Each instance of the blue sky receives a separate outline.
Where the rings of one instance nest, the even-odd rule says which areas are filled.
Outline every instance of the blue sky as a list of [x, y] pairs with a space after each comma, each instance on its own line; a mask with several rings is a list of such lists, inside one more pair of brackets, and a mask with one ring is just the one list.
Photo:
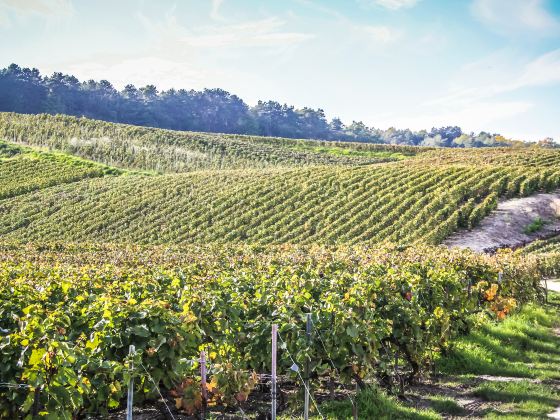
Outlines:
[[465, 130], [499, 132], [509, 137], [535, 140], [550, 136], [560, 141], [560, 0], [152, 0], [0, 0], [0, 67], [13, 63], [36, 68], [47, 74], [58, 71], [74, 74], [81, 79], [108, 79], [119, 89], [129, 82], [139, 85], [152, 83], [161, 88], [189, 88], [220, 87], [238, 95], [251, 105], [258, 100], [272, 99], [298, 106], [322, 107], [329, 117], [338, 116], [348, 123], [355, 119], [380, 128], [390, 127], [419, 129], [445, 125], [460, 125]]

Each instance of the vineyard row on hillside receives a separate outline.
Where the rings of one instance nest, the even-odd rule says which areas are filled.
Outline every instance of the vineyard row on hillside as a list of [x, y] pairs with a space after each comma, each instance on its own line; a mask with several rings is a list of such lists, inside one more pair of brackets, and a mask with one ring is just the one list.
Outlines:
[[165, 172], [183, 172], [206, 169], [257, 168], [282, 165], [336, 164], [359, 165], [399, 160], [430, 149], [425, 148], [340, 142], [326, 142], [246, 136], [183, 132], [118, 124], [66, 116], [34, 115], [24, 115], [9, 113], [0, 113], [0, 138], [8, 141], [46, 147], [121, 168]]
[[547, 240], [539, 240], [532, 243], [525, 247], [520, 251], [526, 254], [551, 254], [560, 253], [560, 236], [556, 236]]
[[547, 169], [518, 166], [482, 167], [459, 165], [424, 165], [405, 162], [399, 164], [365, 167], [323, 167], [242, 171], [202, 172], [182, 175], [113, 177], [83, 181], [69, 185], [63, 185], [0, 201], [0, 234], [7, 238], [27, 241], [52, 240], [154, 243], [197, 243], [220, 242], [338, 244], [393, 242], [398, 243], [428, 242], [437, 244], [459, 227], [473, 227], [496, 206], [499, 196], [526, 196], [538, 190], [552, 190], [560, 185], [560, 170], [552, 167]]
[[90, 162], [70, 156], [36, 151], [31, 149], [16, 146], [0, 141], [0, 200], [56, 185], [65, 184], [88, 178], [95, 178], [110, 174], [118, 174], [122, 172], [94, 162]]

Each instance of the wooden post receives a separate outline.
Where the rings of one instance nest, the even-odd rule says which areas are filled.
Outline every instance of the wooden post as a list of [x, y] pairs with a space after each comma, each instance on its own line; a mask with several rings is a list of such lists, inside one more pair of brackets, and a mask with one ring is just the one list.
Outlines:
[[[304, 389], [305, 393], [304, 406], [304, 420], [309, 420], [309, 410], [310, 388], [310, 362], [308, 357], [305, 366], [305, 385]], [[306, 323], [306, 333], [308, 348], [311, 344], [311, 315], [312, 314], [308, 313]]]
[[200, 356], [200, 361], [201, 383], [202, 405], [202, 419], [206, 418], [205, 417], [205, 409], [206, 411], [208, 397], [207, 392], [207, 381], [206, 360], [206, 356], [205, 351], [201, 351]]
[[277, 382], [276, 384], [277, 374], [276, 370], [277, 366], [277, 324], [272, 324], [272, 355], [271, 378], [271, 395], [272, 399], [271, 414], [271, 420], [276, 420], [277, 392]]
[[498, 284], [501, 286], [503, 279], [503, 273], [501, 270], [498, 275]]
[[34, 419], [39, 414], [40, 408], [40, 397], [42, 386], [43, 385], [36, 387], [34, 393], [34, 401], [33, 403], [31, 412]]
[[[131, 376], [129, 380], [128, 386], [127, 405], [127, 411], [126, 420], [132, 420], [133, 408], [133, 389], [134, 387], [132, 375], [134, 368], [133, 360], [131, 358], [130, 362], [129, 371]], [[129, 356], [132, 356], [135, 352], [135, 346], [130, 344], [129, 349]]]

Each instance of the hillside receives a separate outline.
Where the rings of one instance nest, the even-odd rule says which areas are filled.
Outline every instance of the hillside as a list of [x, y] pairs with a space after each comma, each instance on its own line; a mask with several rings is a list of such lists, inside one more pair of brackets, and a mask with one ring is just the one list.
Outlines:
[[560, 124], [560, 0], [430, 0], [158, 1], [0, 0], [0, 369], [0, 420], [355, 420], [560, 419]]
[[28, 148], [8, 144], [0, 140], [0, 199], [10, 198], [37, 190], [57, 185], [72, 183], [80, 180], [101, 177], [108, 174], [115, 175], [123, 172], [104, 165], [62, 154], [43, 152]]
[[[254, 419], [269, 408], [268, 389], [271, 323], [279, 324], [278, 337], [284, 341], [277, 366], [290, 385], [280, 381], [279, 388], [294, 394], [295, 412], [299, 411], [294, 363], [302, 367], [308, 354], [314, 370], [313, 387], [324, 392], [328, 380], [347, 392], [379, 381], [391, 391], [433, 373], [441, 356], [470, 329], [490, 320], [512, 320], [527, 328], [515, 309], [545, 298], [540, 279], [559, 273], [560, 253], [502, 252], [492, 256], [428, 245], [439, 243], [458, 229], [472, 229], [504, 199], [529, 196], [560, 187], [560, 151], [536, 148], [463, 150], [365, 145], [178, 132], [106, 123], [81, 118], [0, 114], [0, 312], [1, 378], [10, 388], [0, 388], [0, 417], [32, 416], [38, 407], [58, 418], [118, 415], [113, 412], [125, 406], [129, 359], [134, 357], [138, 382], [153, 385], [135, 388], [134, 404], [169, 403], [177, 415], [199, 413], [201, 399], [197, 360], [203, 347], [211, 361], [208, 374], [213, 382], [209, 398], [216, 411], [243, 409]], [[308, 343], [302, 326], [308, 312], [319, 335]], [[533, 354], [515, 365], [521, 375], [537, 356]], [[558, 369], [551, 365], [534, 376], [540, 377]], [[550, 324], [541, 333], [555, 334]], [[360, 406], [365, 414], [373, 405]], [[132, 344], [137, 350], [128, 356]]]
[[90, 119], [65, 116], [35, 115], [25, 115], [9, 113], [0, 113], [0, 138], [16, 143], [39, 146], [89, 159], [120, 168], [173, 173], [209, 169], [263, 168], [273, 166], [330, 165], [363, 165], [382, 162], [397, 161], [430, 150], [425, 148], [341, 142], [325, 142], [264, 137], [185, 132], [110, 123]]
[[[499, 197], [527, 196], [538, 190], [550, 190], [560, 185], [560, 152], [535, 148], [512, 149], [456, 150], [409, 148], [353, 144], [323, 143], [322, 147], [311, 148], [312, 142], [195, 134], [119, 125], [68, 117], [26, 116], [2, 114], [4, 138], [71, 152], [106, 163], [114, 162], [129, 168], [155, 169], [150, 163], [152, 156], [158, 162], [155, 166], [172, 171], [206, 168], [186, 174], [140, 175], [84, 180], [66, 185], [61, 173], [42, 168], [43, 160], [24, 160], [19, 165], [31, 165], [29, 171], [41, 177], [43, 184], [22, 190], [30, 193], [10, 198], [9, 189], [0, 202], [0, 234], [3, 238], [26, 241], [41, 240], [98, 241], [150, 243], [200, 243], [213, 242], [354, 244], [383, 242], [410, 243], [419, 242], [438, 243], [460, 227], [473, 227], [496, 206]], [[2, 164], [2, 170], [12, 174], [12, 184], [22, 185], [21, 170], [14, 172], [9, 161]], [[240, 166], [244, 169], [211, 170], [222, 165]], [[271, 158], [261, 159], [267, 147], [274, 150]], [[196, 151], [200, 160], [181, 159]], [[46, 170], [55, 181], [41, 175]], [[373, 164], [386, 160], [395, 162]]]

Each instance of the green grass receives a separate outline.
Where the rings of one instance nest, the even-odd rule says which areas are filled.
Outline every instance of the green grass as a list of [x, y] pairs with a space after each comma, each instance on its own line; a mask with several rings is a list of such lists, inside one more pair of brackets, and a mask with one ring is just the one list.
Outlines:
[[[554, 329], [560, 324], [559, 295], [552, 292], [549, 297], [550, 303], [545, 305], [539, 304], [527, 305], [518, 313], [499, 323], [488, 323], [456, 341], [452, 350], [438, 361], [439, 370], [448, 374], [463, 374], [459, 377], [463, 384], [478, 383], [472, 390], [471, 395], [493, 404], [482, 413], [486, 419], [525, 419], [544, 418], [560, 405], [560, 395], [557, 385], [552, 384], [560, 378], [560, 338]], [[473, 377], [478, 375], [501, 376], [527, 378], [519, 380], [486, 380], [481, 382]], [[437, 405], [432, 405], [435, 410]]]
[[[473, 415], [490, 419], [544, 419], [560, 405], [560, 394], [557, 387], [546, 381], [560, 379], [560, 339], [553, 330], [559, 323], [559, 295], [551, 294], [552, 303], [547, 305], [529, 304], [519, 312], [501, 323], [488, 323], [457, 340], [449, 354], [438, 361], [439, 372], [450, 374], [455, 388], [462, 389], [467, 398], [475, 397], [489, 404], [475, 413], [468, 412], [451, 397], [438, 395], [423, 396], [430, 410], [421, 410], [409, 407], [378, 389], [372, 389], [359, 393], [357, 397], [360, 418], [391, 419], [433, 419], [450, 416], [469, 417]], [[321, 410], [328, 419], [352, 419], [352, 407], [347, 400], [322, 404]], [[526, 379], [503, 381], [479, 380], [476, 375], [505, 376], [535, 379]], [[441, 383], [447, 383], [443, 377]]]
[[414, 155], [411, 154], [407, 155], [400, 152], [394, 152], [387, 150], [386, 151], [380, 150], [361, 150], [348, 147], [330, 146], [316, 146], [307, 142], [303, 142], [290, 147], [292, 150], [305, 151], [309, 151], [322, 154], [330, 154], [336, 156], [348, 156], [359, 157], [376, 158], [383, 162], [383, 160], [390, 161], [396, 161], [406, 159]]
[[530, 223], [530, 224], [525, 227], [524, 232], [524, 233], [529, 234], [534, 233], [540, 231], [546, 224], [548, 222], [538, 216], [537, 218]]
[[[379, 419], [426, 420], [439, 419], [441, 418], [434, 410], [420, 410], [408, 407], [398, 401], [395, 397], [389, 396], [384, 392], [376, 388], [371, 388], [359, 393], [356, 398], [358, 410], [358, 417], [361, 419]], [[337, 401], [323, 404], [320, 408], [323, 415], [330, 419], [353, 419], [352, 405], [347, 401]]]
[[18, 155], [22, 152], [22, 148], [19, 146], [6, 143], [7, 142], [0, 141], [0, 161], [12, 158]]
[[464, 415], [465, 411], [456, 401], [451, 398], [434, 395], [429, 397], [429, 403], [432, 409], [439, 413], [443, 414], [452, 415]]
[[457, 340], [447, 356], [442, 358], [438, 362], [438, 367], [441, 372], [448, 374], [465, 374], [503, 376], [542, 379], [555, 379], [560, 378], [560, 338], [554, 332], [552, 327], [558, 323], [558, 313], [554, 306], [546, 306], [533, 304], [527, 306], [519, 313], [498, 324], [489, 323], [473, 330], [468, 336], [462, 337]]
[[[546, 419], [548, 414], [556, 409], [560, 404], [560, 394], [549, 385], [530, 383], [532, 382], [524, 380], [515, 382], [486, 382], [474, 387], [472, 395], [491, 405], [474, 415], [478, 417], [482, 417], [486, 419], [514, 420], [531, 419]], [[356, 398], [359, 419], [401, 420], [431, 420], [440, 419], [444, 416], [453, 418], [457, 417], [472, 418], [471, 413], [462, 408], [458, 403], [449, 397], [435, 396], [428, 396], [431, 409], [417, 409], [409, 407], [392, 396], [377, 388], [370, 388], [359, 393]], [[334, 420], [353, 419], [353, 412], [351, 404], [348, 400], [321, 403], [320, 410], [324, 418]], [[284, 413], [277, 417], [282, 420], [291, 420], [304, 418], [297, 412]], [[315, 419], [321, 418], [316, 411], [312, 410], [310, 418]]]
[[493, 419], [497, 418], [504, 419], [520, 419], [545, 418], [553, 410], [560, 405], [560, 394], [549, 385], [531, 383], [525, 380], [516, 382], [489, 382], [481, 384], [474, 390], [473, 395], [481, 398], [486, 401], [503, 403], [496, 408], [489, 410], [486, 414], [486, 418]]

